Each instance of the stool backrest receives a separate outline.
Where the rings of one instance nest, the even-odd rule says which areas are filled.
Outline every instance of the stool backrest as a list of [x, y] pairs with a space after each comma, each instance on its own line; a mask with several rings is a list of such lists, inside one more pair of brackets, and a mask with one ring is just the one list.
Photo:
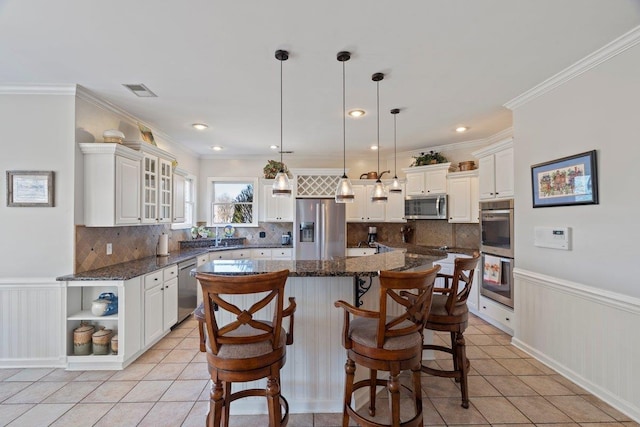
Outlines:
[[[387, 338], [402, 336], [422, 331], [428, 318], [432, 300], [434, 283], [437, 273], [441, 267], [437, 265], [431, 269], [418, 272], [406, 272], [380, 271], [380, 312], [377, 335], [377, 347], [382, 348]], [[391, 315], [393, 310], [388, 304], [389, 298], [405, 308], [399, 315]]]
[[[277, 272], [253, 275], [232, 276], [205, 274], [199, 273], [195, 276], [200, 282], [202, 289], [208, 342], [214, 355], [218, 353], [222, 345], [236, 345], [247, 344], [265, 341], [270, 341], [274, 351], [281, 343], [282, 325], [285, 284], [290, 270], [283, 270]], [[242, 295], [266, 293], [264, 297], [258, 299], [247, 307], [239, 307], [223, 297], [225, 295]], [[228, 312], [235, 320], [223, 325], [218, 325], [215, 311], [219, 309]], [[271, 306], [273, 313], [272, 319], [254, 319], [254, 315], [267, 306]]]
[[477, 267], [480, 256], [480, 254], [476, 252], [471, 258], [456, 258], [454, 266], [454, 271], [452, 277], [451, 289], [446, 304], [446, 309], [449, 314], [453, 313], [458, 307], [466, 304], [473, 285], [474, 272]]

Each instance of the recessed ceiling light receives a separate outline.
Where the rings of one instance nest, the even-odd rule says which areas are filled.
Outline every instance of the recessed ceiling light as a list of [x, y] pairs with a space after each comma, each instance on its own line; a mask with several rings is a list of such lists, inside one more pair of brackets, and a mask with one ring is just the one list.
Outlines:
[[369, 148], [372, 150], [377, 150], [378, 148], [378, 146], [377, 145], [373, 145]]
[[464, 126], [460, 126], [456, 128], [456, 132], [461, 133], [466, 131], [470, 128]]
[[223, 147], [221, 146], [217, 146], [217, 145], [215, 146], [211, 146], [211, 149], [215, 151], [219, 151], [223, 150]]
[[364, 116], [366, 114], [364, 110], [359, 109], [355, 109], [348, 112], [348, 114], [350, 117], [357, 118]]
[[203, 130], [208, 128], [208, 125], [201, 123], [195, 123], [192, 125], [195, 129], [199, 130]]
[[276, 150], [280, 147], [277, 145], [270, 145], [270, 147], [269, 148], [273, 150]]

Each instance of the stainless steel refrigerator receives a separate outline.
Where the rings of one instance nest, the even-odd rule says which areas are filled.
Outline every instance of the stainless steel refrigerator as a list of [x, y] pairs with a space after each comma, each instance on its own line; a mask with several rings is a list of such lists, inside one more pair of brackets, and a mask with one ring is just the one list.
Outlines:
[[335, 257], [344, 257], [346, 249], [346, 220], [345, 205], [336, 203], [334, 199], [296, 199], [296, 223], [294, 227], [294, 236], [297, 260], [329, 260]]

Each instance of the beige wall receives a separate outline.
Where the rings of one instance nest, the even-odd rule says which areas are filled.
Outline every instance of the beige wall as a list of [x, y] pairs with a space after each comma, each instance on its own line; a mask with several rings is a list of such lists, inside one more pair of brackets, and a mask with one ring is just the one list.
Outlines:
[[[635, 253], [640, 239], [639, 216], [640, 212], [639, 183], [640, 131], [636, 125], [640, 111], [640, 44], [631, 48], [515, 110], [514, 115], [515, 189], [517, 197], [515, 206], [516, 266], [531, 271], [580, 283], [600, 289], [640, 297], [637, 275], [627, 270], [636, 263]], [[600, 203], [596, 205], [532, 208], [530, 166], [534, 164], [597, 149]], [[573, 248], [569, 251], [540, 248], [533, 245], [534, 226], [571, 226]]]

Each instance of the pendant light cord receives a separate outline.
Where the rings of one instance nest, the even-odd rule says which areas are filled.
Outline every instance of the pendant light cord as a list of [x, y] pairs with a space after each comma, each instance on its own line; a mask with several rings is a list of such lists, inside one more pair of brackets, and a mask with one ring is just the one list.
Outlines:
[[394, 178], [397, 178], [397, 152], [396, 133], [396, 118], [397, 114], [393, 114], [394, 118]]
[[345, 61], [342, 61], [343, 74], [342, 77], [343, 104], [343, 178], [346, 178], [346, 106], [345, 83]]
[[280, 116], [281, 114], [280, 121], [280, 143], [281, 141], [280, 148], [281, 168], [280, 172], [284, 172], [283, 155], [283, 60], [280, 60]]
[[380, 169], [379, 165], [380, 155], [379, 143], [380, 139], [380, 125], [379, 127], [380, 120], [380, 116], [379, 95], [379, 81], [376, 82], [377, 88], [377, 166], [378, 180], [380, 180]]

